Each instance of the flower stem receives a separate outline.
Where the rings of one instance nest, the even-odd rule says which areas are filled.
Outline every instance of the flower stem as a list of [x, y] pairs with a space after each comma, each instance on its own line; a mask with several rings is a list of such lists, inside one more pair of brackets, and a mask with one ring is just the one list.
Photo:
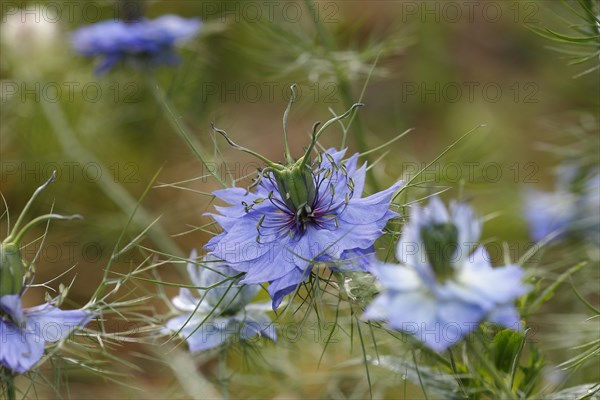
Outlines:
[[178, 135], [179, 135], [210, 174], [225, 188], [228, 186], [221, 176], [209, 165], [202, 145], [190, 133], [188, 128], [175, 112], [166, 95], [154, 81], [149, 81], [147, 82], [154, 97], [159, 106], [163, 109], [168, 118], [169, 122]]
[[221, 389], [223, 399], [229, 399], [228, 383], [227, 372], [227, 347], [223, 346], [219, 353], [218, 376], [219, 381]]
[[489, 349], [481, 332], [477, 332], [475, 335], [485, 350], [482, 354], [479, 350], [474, 348], [474, 345], [471, 341], [471, 339], [467, 340], [467, 343], [472, 351], [469, 353], [475, 354], [478, 360], [488, 372], [495, 381], [497, 386], [504, 394], [503, 398], [510, 399], [515, 398], [515, 395], [511, 389], [508, 385], [506, 381], [499, 373], [497, 369], [484, 354], [490, 354]]
[[14, 382], [14, 376], [12, 372], [6, 368], [0, 367], [1, 377], [5, 384], [2, 386], [5, 386], [5, 392], [7, 400], [16, 400], [16, 390]]

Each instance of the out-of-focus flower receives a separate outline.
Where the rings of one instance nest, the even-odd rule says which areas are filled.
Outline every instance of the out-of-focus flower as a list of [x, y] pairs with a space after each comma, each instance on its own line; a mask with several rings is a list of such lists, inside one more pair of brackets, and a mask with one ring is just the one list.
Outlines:
[[421, 208], [417, 206], [412, 208], [409, 223], [405, 225], [397, 249], [397, 257], [402, 265], [375, 262], [372, 271], [384, 289], [366, 309], [364, 317], [369, 320], [386, 321], [391, 328], [409, 333], [436, 351], [442, 351], [461, 340], [485, 319], [509, 328], [518, 328], [520, 324], [519, 315], [513, 303], [519, 297], [527, 293], [529, 288], [522, 283], [523, 271], [517, 264], [492, 269], [489, 255], [483, 246], [476, 246], [481, 230], [481, 223], [465, 203], [451, 203], [449, 212], [438, 198], [434, 196], [427, 207]]
[[18, 8], [16, 2], [12, 4], [6, 3], [7, 7], [3, 9], [2, 21], [0, 25], [0, 42], [2, 46], [2, 59], [3, 67], [11, 68], [17, 77], [28, 79], [39, 73], [58, 69], [64, 62], [63, 53], [65, 49], [60, 17], [49, 7], [43, 11], [42, 7], [36, 7], [24, 9]]
[[40, 360], [43, 355], [46, 343], [56, 342], [65, 338], [76, 328], [84, 326], [93, 318], [93, 314], [85, 310], [71, 310], [63, 311], [49, 303], [30, 308], [23, 309], [20, 294], [0, 296], [0, 357], [0, 364], [5, 367], [17, 373], [23, 373], [29, 370]]
[[170, 65], [175, 63], [179, 60], [175, 53], [175, 44], [193, 38], [200, 30], [202, 23], [197, 19], [187, 19], [172, 15], [165, 15], [155, 19], [145, 19], [129, 22], [114, 20], [102, 21], [79, 29], [73, 33], [72, 42], [74, 49], [78, 52], [89, 57], [101, 57], [102, 59], [96, 70], [99, 75], [105, 73], [122, 60], [128, 60], [143, 66], [165, 64]]
[[575, 229], [583, 233], [590, 242], [600, 246], [600, 172], [596, 172], [592, 177], [586, 180], [580, 196], [577, 201], [577, 216], [574, 222]]
[[552, 192], [547, 192], [530, 189], [524, 193], [524, 214], [529, 226], [531, 238], [536, 241], [557, 239], [571, 235], [578, 235], [582, 236], [591, 243], [600, 244], [600, 175], [599, 171], [581, 175], [580, 169], [572, 165], [558, 167], [556, 189]]
[[575, 215], [576, 196], [569, 192], [564, 191], [548, 192], [544, 192], [531, 189], [525, 192], [525, 216], [529, 226], [531, 238], [537, 242], [550, 237], [558, 238], [565, 235], [569, 226]]
[[[217, 347], [229, 340], [238, 338], [243, 340], [247, 340], [257, 335], [270, 338], [274, 342], [277, 338], [276, 332], [271, 320], [265, 312], [270, 310], [269, 304], [249, 304], [250, 300], [256, 295], [260, 288], [258, 285], [245, 285], [240, 283], [239, 273], [233, 270], [223, 263], [209, 256], [203, 259], [201, 265], [197, 265], [193, 262], [188, 263], [187, 268], [191, 280], [194, 285], [203, 289], [199, 290], [200, 298], [195, 297], [189, 289], [181, 288], [178, 296], [172, 298], [173, 305], [184, 313], [167, 321], [165, 331], [169, 333], [177, 333], [187, 341], [190, 351], [195, 352], [202, 351]], [[190, 260], [195, 260], [197, 256], [195, 250], [190, 256]]]

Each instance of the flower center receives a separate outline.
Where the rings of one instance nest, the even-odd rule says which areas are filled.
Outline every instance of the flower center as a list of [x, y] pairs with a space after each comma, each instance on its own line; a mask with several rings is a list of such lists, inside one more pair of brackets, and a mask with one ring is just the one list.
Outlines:
[[428, 259], [439, 282], [444, 282], [453, 276], [454, 272], [452, 265], [452, 259], [456, 251], [458, 243], [458, 231], [456, 226], [451, 223], [445, 223], [443, 224], [434, 224], [422, 228], [420, 234], [425, 250]]
[[313, 177], [312, 171], [308, 165], [304, 164], [295, 164], [290, 167], [285, 168], [280, 171], [274, 171], [274, 177], [280, 194], [282, 199], [288, 208], [295, 213], [299, 217], [301, 215], [305, 216], [307, 212], [310, 213], [310, 209], [315, 199], [316, 193], [316, 189]]

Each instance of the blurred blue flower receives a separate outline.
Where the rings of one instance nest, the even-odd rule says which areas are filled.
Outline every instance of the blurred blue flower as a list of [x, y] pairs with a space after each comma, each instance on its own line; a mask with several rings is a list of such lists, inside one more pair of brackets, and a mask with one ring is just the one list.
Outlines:
[[64, 311], [48, 303], [30, 308], [23, 309], [20, 294], [0, 296], [0, 364], [16, 373], [22, 374], [32, 368], [42, 358], [46, 342], [56, 342], [65, 338], [76, 328], [86, 325], [92, 319], [93, 314], [85, 310], [72, 310]]
[[[201, 265], [197, 265], [191, 262], [186, 266], [193, 285], [208, 289], [198, 290], [202, 297], [196, 298], [189, 289], [181, 288], [178, 296], [172, 299], [173, 305], [184, 313], [167, 321], [165, 331], [169, 333], [177, 333], [187, 341], [190, 351], [195, 352], [202, 351], [217, 347], [228, 340], [239, 338], [243, 340], [247, 340], [257, 335], [270, 338], [274, 342], [277, 338], [275, 327], [266, 313], [270, 308], [268, 304], [249, 304], [250, 300], [256, 295], [260, 288], [258, 285], [246, 285], [240, 284], [240, 278], [232, 278], [239, 274], [220, 261], [209, 256], [204, 258]], [[194, 251], [190, 256], [190, 260], [195, 260], [198, 254]]]
[[489, 255], [483, 246], [477, 246], [481, 230], [481, 223], [465, 203], [451, 203], [449, 212], [438, 198], [434, 196], [427, 207], [421, 208], [416, 206], [411, 209], [410, 220], [403, 228], [402, 237], [397, 246], [397, 257], [401, 265], [392, 264], [375, 261], [371, 270], [384, 289], [365, 310], [364, 319], [386, 321], [391, 328], [410, 333], [435, 351], [442, 351], [458, 342], [486, 319], [509, 328], [520, 328], [519, 314], [514, 306], [514, 300], [528, 292], [529, 288], [522, 283], [523, 271], [517, 264], [492, 269]]
[[187, 19], [172, 15], [165, 15], [152, 20], [147, 19], [131, 22], [116, 20], [109, 20], [82, 27], [73, 33], [72, 42], [74, 49], [78, 52], [89, 57], [103, 57], [96, 70], [99, 75], [105, 73], [122, 60], [131, 60], [144, 65], [173, 64], [179, 61], [174, 51], [175, 44], [193, 37], [199, 32], [202, 24], [199, 19]]
[[367, 255], [374, 253], [373, 244], [380, 237], [387, 222], [398, 214], [389, 209], [394, 192], [400, 187], [398, 183], [381, 192], [362, 198], [367, 166], [357, 167], [358, 153], [342, 162], [345, 150], [330, 149], [322, 153], [312, 167], [303, 164], [309, 155], [306, 155], [292, 166], [264, 174], [254, 193], [241, 188], [229, 188], [212, 192], [217, 197], [232, 206], [216, 208], [219, 214], [210, 214], [225, 231], [210, 240], [206, 247], [213, 256], [223, 260], [234, 270], [245, 273], [242, 283], [253, 284], [270, 282], [268, 290], [273, 300], [273, 310], [279, 306], [284, 296], [292, 292], [309, 274], [313, 265], [319, 262], [337, 263], [333, 269], [363, 270], [367, 268]]
[[557, 179], [555, 192], [547, 192], [529, 189], [524, 192], [524, 216], [528, 223], [531, 237], [535, 241], [560, 239], [570, 234], [577, 234], [582, 236], [590, 242], [600, 245], [600, 175], [598, 171], [586, 174], [582, 178], [580, 169], [573, 165], [565, 165], [557, 168]]
[[590, 242], [600, 246], [600, 172], [596, 171], [590, 178], [586, 180], [583, 187], [581, 196], [578, 198], [576, 207], [577, 211], [577, 216], [574, 222], [574, 228], [583, 233]]

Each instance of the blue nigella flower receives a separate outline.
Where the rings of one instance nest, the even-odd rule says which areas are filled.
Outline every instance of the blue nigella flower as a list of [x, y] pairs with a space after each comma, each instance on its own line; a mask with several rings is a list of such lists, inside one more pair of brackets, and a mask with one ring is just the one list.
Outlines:
[[313, 165], [298, 186], [304, 190], [313, 191], [304, 205], [296, 207], [271, 174], [261, 179], [254, 194], [242, 188], [231, 188], [214, 191], [213, 195], [231, 205], [230, 207], [215, 207], [220, 214], [210, 214], [225, 231], [209, 241], [206, 247], [214, 256], [226, 261], [229, 266], [237, 271], [246, 273], [242, 282], [250, 284], [270, 282], [268, 290], [272, 298], [274, 310], [278, 307], [284, 296], [292, 292], [306, 278], [314, 264], [321, 262], [342, 262], [337, 267], [341, 269], [366, 269], [366, 255], [374, 252], [373, 243], [380, 237], [387, 222], [398, 214], [389, 209], [393, 194], [400, 187], [398, 183], [381, 192], [362, 198], [367, 165], [357, 166], [358, 153], [343, 162], [344, 150], [329, 149], [321, 154], [321, 160]]
[[367, 165], [357, 166], [358, 153], [344, 161], [345, 150], [330, 149], [319, 154], [313, 163], [310, 158], [319, 136], [333, 123], [349, 115], [358, 104], [343, 114], [328, 121], [318, 130], [319, 123], [314, 125], [311, 143], [302, 157], [294, 161], [290, 153], [287, 138], [287, 117], [295, 97], [295, 88], [293, 84], [290, 102], [284, 115], [285, 165], [272, 162], [259, 154], [233, 143], [224, 131], [218, 130], [232, 146], [255, 156], [267, 164], [256, 182], [256, 189], [253, 193], [241, 188], [230, 188], [214, 191], [213, 195], [227, 203], [229, 207], [216, 207], [218, 214], [210, 214], [224, 231], [210, 240], [205, 247], [214, 256], [225, 261], [233, 270], [246, 273], [242, 282], [248, 284], [270, 283], [268, 289], [273, 301], [273, 309], [277, 308], [285, 295], [292, 293], [307, 276], [316, 263], [336, 263], [335, 269], [363, 270], [367, 268], [367, 257], [374, 252], [374, 242], [380, 237], [387, 222], [398, 214], [389, 209], [394, 192], [401, 186], [400, 181], [384, 191], [362, 198]]
[[65, 338], [76, 328], [86, 325], [92, 319], [93, 314], [85, 310], [73, 310], [63, 311], [49, 303], [30, 308], [23, 309], [20, 294], [0, 296], [0, 365], [1, 365], [16, 373], [23, 373], [29, 370], [42, 358], [46, 343], [56, 342]]
[[483, 246], [476, 246], [481, 230], [481, 223], [465, 203], [451, 203], [449, 212], [438, 198], [434, 196], [427, 207], [413, 207], [410, 214], [410, 222], [404, 226], [396, 255], [402, 264], [398, 265], [375, 261], [371, 270], [384, 289], [367, 308], [364, 315], [365, 319], [386, 321], [391, 328], [409, 333], [436, 351], [442, 351], [461, 340], [464, 336], [471, 332], [485, 319], [510, 328], [518, 328], [520, 324], [519, 315], [513, 303], [519, 297], [527, 293], [529, 288], [522, 283], [523, 271], [517, 264], [492, 269], [489, 255]]
[[142, 65], [175, 64], [178, 60], [174, 50], [176, 43], [192, 38], [199, 32], [202, 22], [197, 19], [187, 19], [172, 15], [165, 15], [155, 19], [144, 19], [128, 22], [117, 20], [102, 21], [79, 29], [72, 34], [72, 45], [76, 51], [88, 57], [103, 57], [96, 70], [99, 75], [105, 73], [122, 60], [131, 60]]
[[[195, 352], [202, 351], [217, 347], [228, 340], [238, 338], [246, 340], [258, 335], [269, 338], [275, 342], [277, 337], [274, 325], [266, 313], [270, 308], [268, 304], [249, 304], [250, 300], [255, 296], [260, 289], [259, 285], [246, 285], [240, 284], [240, 278], [231, 278], [240, 274], [226, 265], [209, 256], [204, 258], [200, 266], [192, 262], [188, 263], [187, 268], [191, 281], [195, 286], [211, 289], [199, 290], [200, 298], [195, 297], [189, 289], [181, 288], [178, 296], [172, 298], [173, 305], [184, 313], [167, 321], [165, 332], [176, 333], [187, 341], [190, 351]], [[190, 260], [195, 260], [198, 254], [194, 251], [190, 256]]]
[[579, 168], [573, 165], [564, 165], [557, 169], [557, 179], [555, 191], [551, 192], [539, 191], [531, 188], [524, 192], [524, 215], [528, 223], [531, 238], [536, 241], [547, 239], [551, 240], [565, 237], [570, 234], [577, 234], [582, 236], [592, 243], [600, 245], [600, 174], [596, 171], [583, 176]]

